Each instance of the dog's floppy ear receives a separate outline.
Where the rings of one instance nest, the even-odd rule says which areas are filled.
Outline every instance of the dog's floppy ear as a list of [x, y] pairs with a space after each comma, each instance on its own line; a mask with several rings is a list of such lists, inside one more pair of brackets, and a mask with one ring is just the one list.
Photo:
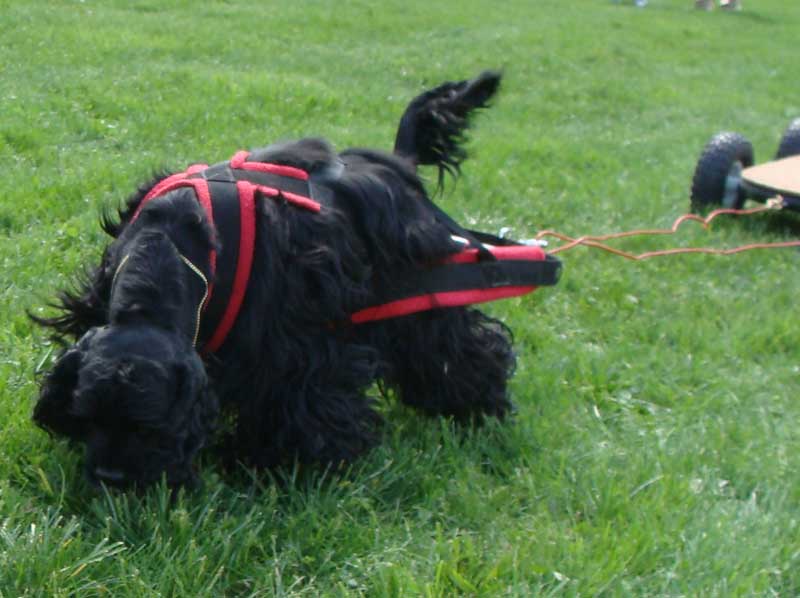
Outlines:
[[70, 407], [73, 397], [73, 393], [77, 385], [82, 358], [82, 351], [77, 347], [72, 347], [62, 354], [56, 363], [53, 369], [47, 376], [42, 385], [39, 398], [34, 408], [33, 419], [36, 424], [49, 432], [73, 438], [79, 438], [85, 433], [85, 427], [83, 423], [70, 413]]

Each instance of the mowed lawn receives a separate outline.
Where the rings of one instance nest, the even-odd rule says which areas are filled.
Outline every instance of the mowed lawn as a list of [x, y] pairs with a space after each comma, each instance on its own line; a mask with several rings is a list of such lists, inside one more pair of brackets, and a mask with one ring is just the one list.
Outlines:
[[[212, 453], [202, 457], [203, 487], [170, 503], [165, 487], [138, 494], [103, 494], [83, 482], [79, 449], [48, 437], [29, 422], [39, 377], [58, 352], [25, 313], [47, 313], [46, 303], [84, 265], [96, 260], [105, 241], [96, 222], [103, 206], [115, 206], [156, 169], [226, 159], [236, 150], [307, 135], [327, 136], [341, 148], [358, 144], [390, 149], [398, 118], [408, 100], [427, 86], [495, 67], [505, 70], [503, 89], [494, 107], [476, 119], [463, 176], [437, 200], [462, 223], [493, 232], [507, 225], [520, 238], [549, 227], [575, 236], [667, 225], [688, 209], [690, 180], [701, 147], [718, 130], [737, 130], [750, 138], [761, 160], [772, 157], [785, 126], [800, 114], [799, 3], [782, 0], [745, 0], [741, 13], [694, 11], [692, 0], [651, 0], [647, 9], [609, 0], [256, 2], [0, 0], [0, 596], [756, 596], [800, 595], [800, 281], [797, 249], [750, 252], [729, 257], [695, 255], [636, 262], [582, 248], [562, 254], [566, 271], [559, 286], [486, 307], [515, 330], [519, 361], [512, 391], [519, 412], [512, 422], [471, 430], [423, 417], [391, 402], [382, 407], [388, 422], [381, 447], [343, 474], [298, 468], [269, 474], [225, 473]], [[800, 238], [800, 219], [778, 214], [716, 221], [709, 231], [690, 224], [676, 237], [617, 242], [623, 249], [642, 251], [676, 245], [726, 247]]]

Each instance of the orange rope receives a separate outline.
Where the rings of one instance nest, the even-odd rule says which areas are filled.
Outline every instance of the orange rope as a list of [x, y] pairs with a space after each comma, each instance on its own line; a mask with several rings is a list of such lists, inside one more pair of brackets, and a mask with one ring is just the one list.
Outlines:
[[595, 236], [587, 235], [575, 238], [550, 230], [540, 231], [534, 239], [541, 239], [545, 237], [554, 237], [566, 243], [547, 252], [553, 254], [568, 250], [580, 245], [597, 248], [628, 259], [637, 261], [660, 256], [694, 253], [729, 255], [745, 251], [760, 249], [800, 247], [800, 240], [771, 243], [756, 243], [728, 249], [702, 248], [677, 248], [634, 254], [620, 250], [605, 244], [603, 241], [642, 235], [674, 235], [685, 221], [695, 221], [700, 223], [704, 228], [708, 228], [712, 220], [721, 215], [727, 214], [736, 215], [751, 215], [780, 209], [781, 201], [771, 202], [764, 206], [750, 209], [731, 209], [725, 208], [712, 211], [706, 218], [693, 214], [686, 214], [677, 218], [670, 229], [643, 229]]

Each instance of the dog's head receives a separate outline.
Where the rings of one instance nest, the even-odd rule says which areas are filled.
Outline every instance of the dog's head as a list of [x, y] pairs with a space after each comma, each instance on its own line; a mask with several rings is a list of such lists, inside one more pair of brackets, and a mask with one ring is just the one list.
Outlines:
[[192, 460], [213, 428], [218, 408], [216, 399], [210, 390], [202, 361], [184, 336], [157, 326], [140, 325], [113, 325], [91, 329], [71, 348], [62, 354], [44, 382], [34, 412], [34, 420], [46, 430], [86, 444], [86, 470], [90, 481], [118, 487], [145, 486], [166, 476], [169, 485], [176, 486], [193, 483]]

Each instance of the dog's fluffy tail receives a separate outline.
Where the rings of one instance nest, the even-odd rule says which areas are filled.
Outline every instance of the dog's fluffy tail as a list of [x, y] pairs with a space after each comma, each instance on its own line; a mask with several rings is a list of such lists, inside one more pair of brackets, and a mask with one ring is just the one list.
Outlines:
[[468, 156], [461, 145], [465, 139], [465, 134], [470, 124], [470, 117], [475, 111], [489, 106], [489, 102], [499, 88], [501, 75], [498, 71], [485, 71], [474, 79], [456, 82], [447, 82], [418, 96], [412, 100], [401, 118], [395, 141], [394, 152], [408, 159], [417, 165], [436, 165], [439, 170], [439, 185], [442, 185], [445, 172], [455, 176], [460, 172], [460, 165]]

